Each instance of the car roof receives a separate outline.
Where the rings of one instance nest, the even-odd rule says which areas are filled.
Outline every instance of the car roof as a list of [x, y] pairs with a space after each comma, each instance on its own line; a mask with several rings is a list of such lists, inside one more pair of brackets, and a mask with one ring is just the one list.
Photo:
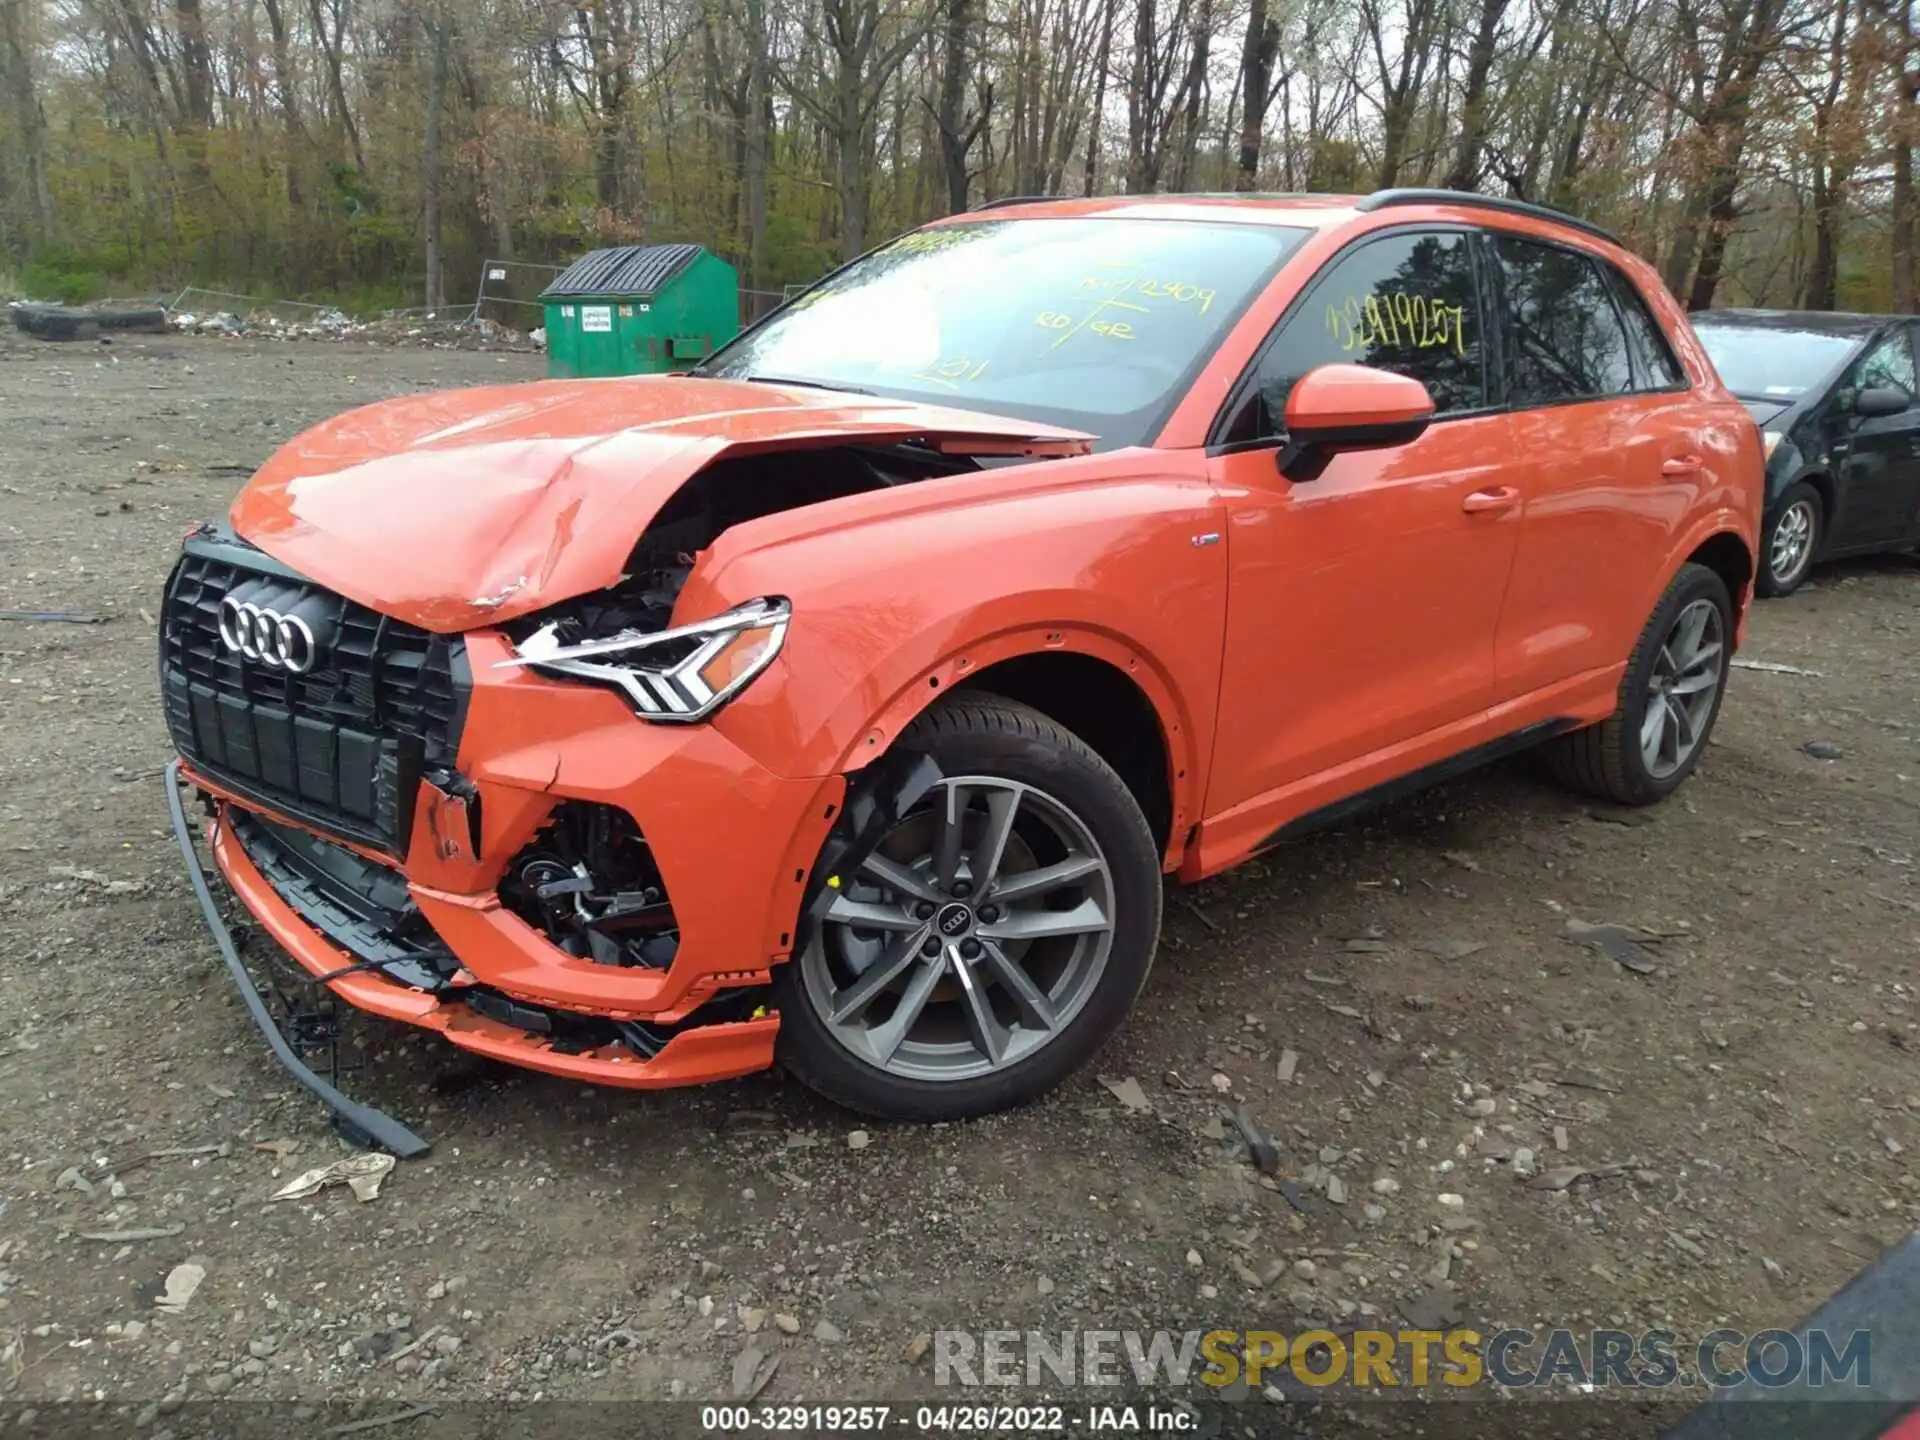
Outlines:
[[1847, 338], [1866, 338], [1886, 325], [1901, 320], [1900, 316], [1836, 312], [1726, 308], [1696, 312], [1690, 318], [1695, 327], [1709, 326], [1818, 333]]
[[1222, 221], [1324, 230], [1346, 224], [1362, 214], [1391, 209], [1415, 210], [1414, 218], [1432, 218], [1433, 211], [1450, 220], [1483, 223], [1495, 216], [1516, 217], [1574, 230], [1625, 249], [1619, 237], [1582, 218], [1529, 202], [1462, 191], [1400, 188], [1376, 191], [1366, 195], [1262, 192], [1155, 193], [1082, 197], [1002, 197], [932, 223], [938, 225], [969, 221], [989, 213], [999, 219], [1078, 218], [1123, 216], [1145, 219]]
[[1003, 219], [1108, 217], [1121, 215], [1145, 219], [1202, 219], [1296, 227], [1327, 228], [1349, 221], [1358, 213], [1359, 195], [1255, 193], [1235, 192], [1119, 195], [1084, 197], [1003, 197], [932, 223], [939, 224], [971, 220], [989, 214]]

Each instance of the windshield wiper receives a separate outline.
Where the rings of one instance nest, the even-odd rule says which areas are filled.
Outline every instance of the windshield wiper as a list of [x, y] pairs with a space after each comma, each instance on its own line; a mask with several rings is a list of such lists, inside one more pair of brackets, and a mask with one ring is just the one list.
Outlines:
[[755, 383], [792, 386], [863, 395], [874, 395], [873, 391], [853, 385], [807, 378], [761, 373], [749, 373], [735, 378]]

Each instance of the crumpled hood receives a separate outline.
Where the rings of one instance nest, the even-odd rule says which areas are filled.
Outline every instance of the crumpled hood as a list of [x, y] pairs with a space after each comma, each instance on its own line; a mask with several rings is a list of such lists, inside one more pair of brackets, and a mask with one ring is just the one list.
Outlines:
[[451, 633], [505, 620], [614, 583], [645, 526], [681, 484], [725, 454], [848, 443], [885, 444], [913, 440], [961, 454], [1074, 454], [1089, 449], [1090, 437], [1036, 423], [877, 397], [719, 380], [649, 377], [611, 380], [558, 381], [443, 392], [378, 403], [342, 415], [296, 437], [272, 457], [236, 498], [229, 515], [236, 532], [261, 550], [339, 594], [429, 630]]

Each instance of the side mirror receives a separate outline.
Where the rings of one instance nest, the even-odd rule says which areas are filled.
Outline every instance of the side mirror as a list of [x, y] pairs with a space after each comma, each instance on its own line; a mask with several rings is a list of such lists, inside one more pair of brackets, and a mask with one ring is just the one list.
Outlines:
[[1862, 389], [1856, 396], [1853, 408], [1855, 414], [1863, 418], [1878, 418], [1904, 413], [1914, 403], [1906, 393], [1897, 388], [1889, 386], [1875, 386]]
[[1436, 407], [1426, 387], [1416, 379], [1361, 365], [1329, 364], [1312, 369], [1295, 383], [1285, 403], [1284, 422], [1287, 441], [1278, 458], [1280, 474], [1297, 483], [1317, 478], [1333, 455], [1341, 452], [1398, 446], [1416, 440], [1429, 425]]

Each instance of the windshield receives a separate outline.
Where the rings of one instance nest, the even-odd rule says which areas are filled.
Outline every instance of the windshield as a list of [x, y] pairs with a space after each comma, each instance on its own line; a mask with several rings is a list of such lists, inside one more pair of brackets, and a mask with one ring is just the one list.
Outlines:
[[913, 232], [827, 278], [718, 354], [700, 373], [727, 378], [809, 382], [1016, 416], [1089, 432], [1106, 448], [1150, 440], [1227, 329], [1308, 231], [1262, 225], [1099, 218], [976, 221]]
[[1738, 396], [1787, 402], [1798, 398], [1820, 383], [1851, 355], [1858, 343], [1856, 339], [1812, 331], [1695, 324], [1696, 332], [1728, 389]]

